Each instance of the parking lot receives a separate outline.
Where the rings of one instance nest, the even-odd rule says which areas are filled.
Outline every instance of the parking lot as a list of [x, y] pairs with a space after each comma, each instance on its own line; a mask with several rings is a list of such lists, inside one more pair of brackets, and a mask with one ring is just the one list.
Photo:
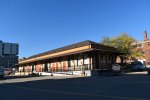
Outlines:
[[149, 89], [150, 91], [150, 75], [147, 75], [146, 71], [141, 73], [134, 73], [124, 74], [120, 76], [113, 76], [105, 77], [107, 76], [93, 77], [83, 77], [85, 78], [79, 77], [55, 77], [51, 76], [35, 77], [34, 78], [28, 77], [8, 77], [10, 76], [5, 77], [5, 79], [0, 81], [0, 93], [1, 95], [0, 100], [29, 100], [33, 99], [36, 100], [45, 100], [43, 99], [58, 100], [62, 99], [65, 100], [150, 100]]

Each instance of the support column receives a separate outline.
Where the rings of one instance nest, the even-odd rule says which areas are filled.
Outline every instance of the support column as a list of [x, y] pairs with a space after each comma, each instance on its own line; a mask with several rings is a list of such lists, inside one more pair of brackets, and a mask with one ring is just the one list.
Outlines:
[[96, 50], [94, 53], [94, 60], [95, 66], [94, 67], [95, 69], [99, 69], [99, 59], [98, 52]]
[[114, 64], [116, 64], [114, 62], [115, 56], [114, 52], [112, 52], [112, 59], [111, 63]]
[[89, 69], [92, 70], [92, 65], [91, 67], [92, 61], [92, 59], [90, 51], [89, 53]]

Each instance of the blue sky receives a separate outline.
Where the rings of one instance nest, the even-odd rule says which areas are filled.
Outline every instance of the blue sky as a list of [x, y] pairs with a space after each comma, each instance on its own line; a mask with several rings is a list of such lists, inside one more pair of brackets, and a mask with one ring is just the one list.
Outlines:
[[104, 37], [109, 36], [107, 37], [115, 36], [120, 33], [125, 32], [129, 34], [138, 40], [143, 40], [143, 31], [147, 30], [150, 36], [150, 0], [0, 0], [0, 40], [6, 42], [10, 42], [19, 43], [20, 47], [20, 52], [19, 57], [26, 57], [46, 51], [78, 42], [86, 40], [90, 40], [98, 42]]

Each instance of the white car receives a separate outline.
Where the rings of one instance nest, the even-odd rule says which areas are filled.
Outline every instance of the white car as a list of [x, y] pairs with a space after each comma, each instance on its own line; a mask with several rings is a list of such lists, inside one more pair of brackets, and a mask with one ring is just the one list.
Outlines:
[[150, 68], [150, 65], [147, 65], [146, 68]]
[[112, 70], [116, 71], [120, 71], [121, 70], [121, 66], [117, 64], [113, 65], [112, 66]]
[[0, 77], [3, 78], [4, 76], [4, 67], [2, 66], [0, 66]]

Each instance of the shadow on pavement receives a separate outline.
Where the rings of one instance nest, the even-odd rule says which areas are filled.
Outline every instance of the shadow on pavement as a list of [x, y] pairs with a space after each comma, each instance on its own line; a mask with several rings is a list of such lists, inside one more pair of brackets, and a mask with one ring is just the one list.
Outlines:
[[[63, 99], [68, 100], [85, 100], [83, 99], [90, 100], [136, 100], [138, 98], [146, 98], [150, 97], [148, 92], [144, 92], [144, 90], [149, 89], [149, 84], [137, 83], [138, 82], [150, 82], [150, 75], [144, 74], [128, 73], [130, 74], [123, 74], [119, 76], [102, 76], [88, 77], [68, 78], [55, 78], [54, 76], [50, 76], [49, 79], [26, 81], [16, 83], [4, 83], [0, 86], [0, 90], [4, 92], [0, 92], [2, 95], [1, 94], [2, 99], [0, 100], [21, 100], [27, 100], [27, 99], [31, 100], [31, 99], [35, 100], [52, 99], [59, 100]], [[17, 78], [18, 79], [23, 78], [26, 80], [26, 78], [30, 79], [35, 77], [23, 76], [9, 76], [4, 78], [9, 79], [13, 79]], [[5, 98], [9, 95], [10, 98]], [[142, 89], [143, 90], [143, 94], [141, 94]], [[144, 99], [142, 100], [146, 100], [148, 99]]]

